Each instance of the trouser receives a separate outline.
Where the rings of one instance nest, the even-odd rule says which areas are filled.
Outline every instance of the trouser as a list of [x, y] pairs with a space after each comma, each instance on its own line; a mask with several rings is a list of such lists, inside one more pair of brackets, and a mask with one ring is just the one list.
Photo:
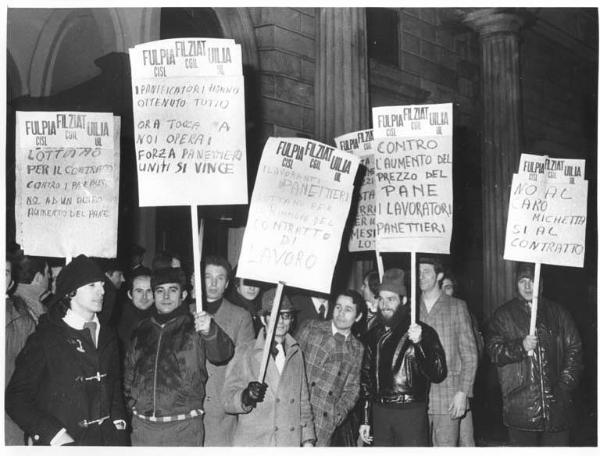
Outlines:
[[135, 415], [132, 416], [132, 429], [131, 440], [132, 446], [203, 446], [204, 434], [203, 418], [200, 416], [180, 421], [168, 422], [153, 422], [141, 419]]
[[431, 442], [434, 447], [454, 447], [458, 446], [460, 424], [462, 420], [460, 419], [452, 419], [449, 414], [429, 414], [429, 422], [431, 434]]
[[373, 424], [372, 429], [374, 446], [398, 446], [421, 447], [428, 446], [428, 432], [427, 405], [424, 403], [413, 403], [394, 407], [377, 404], [373, 404]]
[[461, 420], [459, 425], [460, 429], [459, 434], [459, 447], [471, 447], [475, 446], [474, 432], [474, 428], [472, 414], [471, 410], [467, 410], [466, 414]]
[[533, 431], [526, 431], [508, 427], [510, 444], [513, 446], [521, 446], [525, 447], [534, 446], [569, 446], [569, 432], [568, 430], [557, 432]]

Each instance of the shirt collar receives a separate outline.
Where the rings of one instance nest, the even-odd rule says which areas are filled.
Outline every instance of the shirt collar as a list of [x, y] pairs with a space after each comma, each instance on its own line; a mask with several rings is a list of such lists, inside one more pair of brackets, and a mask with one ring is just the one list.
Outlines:
[[[70, 309], [68, 309], [63, 319], [66, 324], [74, 329], [80, 330], [84, 329], [84, 325], [87, 321], [85, 320]], [[91, 321], [96, 323], [99, 329], [100, 324], [96, 313]]]
[[327, 313], [328, 305], [328, 301], [326, 298], [314, 297], [315, 296], [311, 297], [311, 300], [317, 312], [319, 312], [321, 305], [325, 305], [325, 310]]
[[347, 340], [350, 333], [349, 333], [346, 335], [345, 335], [338, 330], [335, 326], [333, 322], [333, 320], [331, 323], [332, 335], [336, 336], [335, 335], [335, 334], [340, 333], [343, 337], [344, 335], [345, 340]]

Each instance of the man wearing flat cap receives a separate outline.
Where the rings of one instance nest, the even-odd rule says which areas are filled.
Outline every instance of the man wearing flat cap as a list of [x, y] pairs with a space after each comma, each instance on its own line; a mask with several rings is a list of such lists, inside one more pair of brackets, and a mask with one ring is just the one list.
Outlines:
[[569, 429], [573, 421], [574, 410], [571, 394], [580, 380], [582, 369], [582, 346], [579, 334], [571, 316], [562, 306], [541, 296], [542, 285], [539, 294], [535, 335], [529, 335], [533, 294], [534, 269], [532, 264], [519, 263], [516, 273], [517, 297], [498, 308], [489, 324], [486, 348], [492, 361], [497, 367], [503, 402], [503, 421], [508, 428], [511, 444], [518, 446], [569, 446]]
[[447, 376], [446, 364], [444, 352], [436, 332], [428, 325], [421, 323], [411, 324], [410, 305], [406, 304], [406, 288], [404, 282], [404, 270], [393, 268], [385, 271], [379, 289], [379, 309], [380, 317], [367, 333], [365, 337], [365, 352], [361, 372], [361, 388], [364, 401], [364, 411], [359, 433], [362, 440], [375, 446], [428, 446], [428, 428], [427, 405], [430, 383], [439, 383]]
[[[258, 381], [259, 373], [265, 342], [265, 329], [260, 331], [255, 341], [248, 342], [236, 348], [235, 356], [228, 365], [222, 395], [226, 412], [238, 415], [238, 424], [234, 433], [233, 446], [313, 446], [316, 440], [305, 370], [304, 359], [298, 343], [288, 334], [294, 318], [294, 308], [287, 297], [283, 295], [277, 318], [273, 341], [264, 383]], [[262, 321], [267, 329], [276, 291], [272, 289], [265, 292], [262, 297]]]
[[102, 309], [104, 292], [104, 274], [91, 259], [80, 254], [62, 269], [57, 279], [56, 293], [49, 307], [49, 312], [41, 317], [36, 329], [17, 358], [15, 371], [6, 390], [5, 400], [7, 413], [26, 432], [34, 445], [123, 445], [127, 443], [125, 419], [126, 415], [122, 397], [117, 338], [113, 330], [99, 323], [97, 315]]
[[199, 312], [192, 315], [184, 302], [187, 294], [185, 287], [187, 282], [185, 274], [180, 268], [166, 268], [153, 271], [151, 278], [151, 285], [154, 292], [154, 305], [151, 316], [141, 321], [133, 332], [125, 359], [124, 391], [128, 408], [132, 414], [132, 446], [202, 446], [204, 441], [203, 406], [207, 377], [206, 360], [216, 363], [225, 363], [233, 356], [234, 348], [233, 342], [207, 312]]

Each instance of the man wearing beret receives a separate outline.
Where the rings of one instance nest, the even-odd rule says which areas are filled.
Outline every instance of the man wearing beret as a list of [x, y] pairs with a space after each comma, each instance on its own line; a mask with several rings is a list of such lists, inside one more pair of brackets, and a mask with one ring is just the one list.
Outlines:
[[81, 254], [64, 267], [58, 277], [56, 292], [48, 313], [41, 316], [36, 329], [17, 358], [15, 371], [6, 390], [5, 400], [7, 413], [29, 436], [33, 444], [44, 445], [122, 445], [127, 443], [125, 419], [126, 415], [122, 397], [117, 338], [113, 330], [99, 323], [97, 315], [102, 309], [104, 292], [104, 274], [91, 259]]
[[[283, 296], [277, 318], [273, 341], [264, 383], [257, 382], [265, 344], [265, 329], [261, 330], [256, 340], [237, 347], [234, 357], [228, 365], [222, 394], [225, 411], [240, 416], [234, 433], [233, 446], [315, 446], [315, 433], [304, 364], [304, 359], [298, 343], [288, 334], [294, 317], [294, 310], [288, 298]], [[262, 300], [262, 321], [267, 329], [276, 291], [272, 289], [264, 293]]]
[[154, 271], [151, 278], [155, 304], [151, 316], [141, 321], [133, 332], [125, 359], [124, 392], [128, 407], [132, 414], [132, 446], [202, 446], [204, 441], [203, 406], [207, 377], [206, 360], [216, 363], [224, 363], [233, 356], [234, 348], [233, 342], [205, 311], [192, 315], [184, 301], [187, 294], [185, 287], [187, 282], [185, 274], [180, 268], [165, 268]]
[[541, 283], [538, 304], [535, 335], [529, 335], [533, 294], [534, 267], [527, 263], [520, 263], [517, 268], [516, 281], [518, 296], [497, 309], [489, 323], [486, 347], [492, 361], [497, 367], [503, 402], [503, 421], [508, 428], [511, 444], [518, 446], [567, 446], [569, 442], [569, 428], [573, 421], [574, 408], [571, 395], [580, 380], [582, 369], [582, 346], [579, 334], [571, 316], [563, 307], [556, 303], [541, 297]]
[[431, 430], [431, 438], [433, 446], [458, 446], [461, 423], [465, 417], [469, 406], [468, 397], [473, 397], [473, 388], [478, 360], [478, 352], [471, 317], [466, 302], [455, 297], [447, 295], [440, 289], [444, 273], [441, 262], [436, 257], [424, 257], [419, 259], [419, 285], [421, 292], [419, 314], [421, 320], [436, 330], [445, 352], [448, 375], [442, 383], [432, 385], [429, 395], [429, 419]]
[[436, 332], [428, 325], [421, 323], [411, 324], [410, 306], [406, 304], [406, 288], [404, 284], [404, 270], [393, 268], [385, 271], [379, 290], [379, 309], [380, 317], [365, 336], [365, 352], [361, 373], [361, 388], [365, 402], [364, 407], [363, 422], [359, 430], [360, 437], [366, 443], [373, 442], [374, 446], [428, 446], [428, 428], [427, 405], [429, 387], [431, 383], [440, 383], [446, 376], [447, 371], [444, 352]]

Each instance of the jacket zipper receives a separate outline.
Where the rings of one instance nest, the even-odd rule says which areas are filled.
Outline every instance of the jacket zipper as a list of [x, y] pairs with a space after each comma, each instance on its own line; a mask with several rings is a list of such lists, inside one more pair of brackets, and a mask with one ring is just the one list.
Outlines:
[[162, 324], [157, 345], [157, 349], [155, 359], [154, 381], [153, 382], [153, 413], [152, 415], [155, 419], [156, 415], [155, 416], [156, 408], [156, 396], [157, 380], [158, 358], [160, 347], [164, 327]]
[[546, 414], [545, 395], [543, 375], [543, 369], [541, 357], [542, 355], [540, 345], [538, 341], [537, 351], [538, 353], [538, 361], [540, 373], [541, 396], [542, 406], [542, 417], [545, 422], [546, 420]]

